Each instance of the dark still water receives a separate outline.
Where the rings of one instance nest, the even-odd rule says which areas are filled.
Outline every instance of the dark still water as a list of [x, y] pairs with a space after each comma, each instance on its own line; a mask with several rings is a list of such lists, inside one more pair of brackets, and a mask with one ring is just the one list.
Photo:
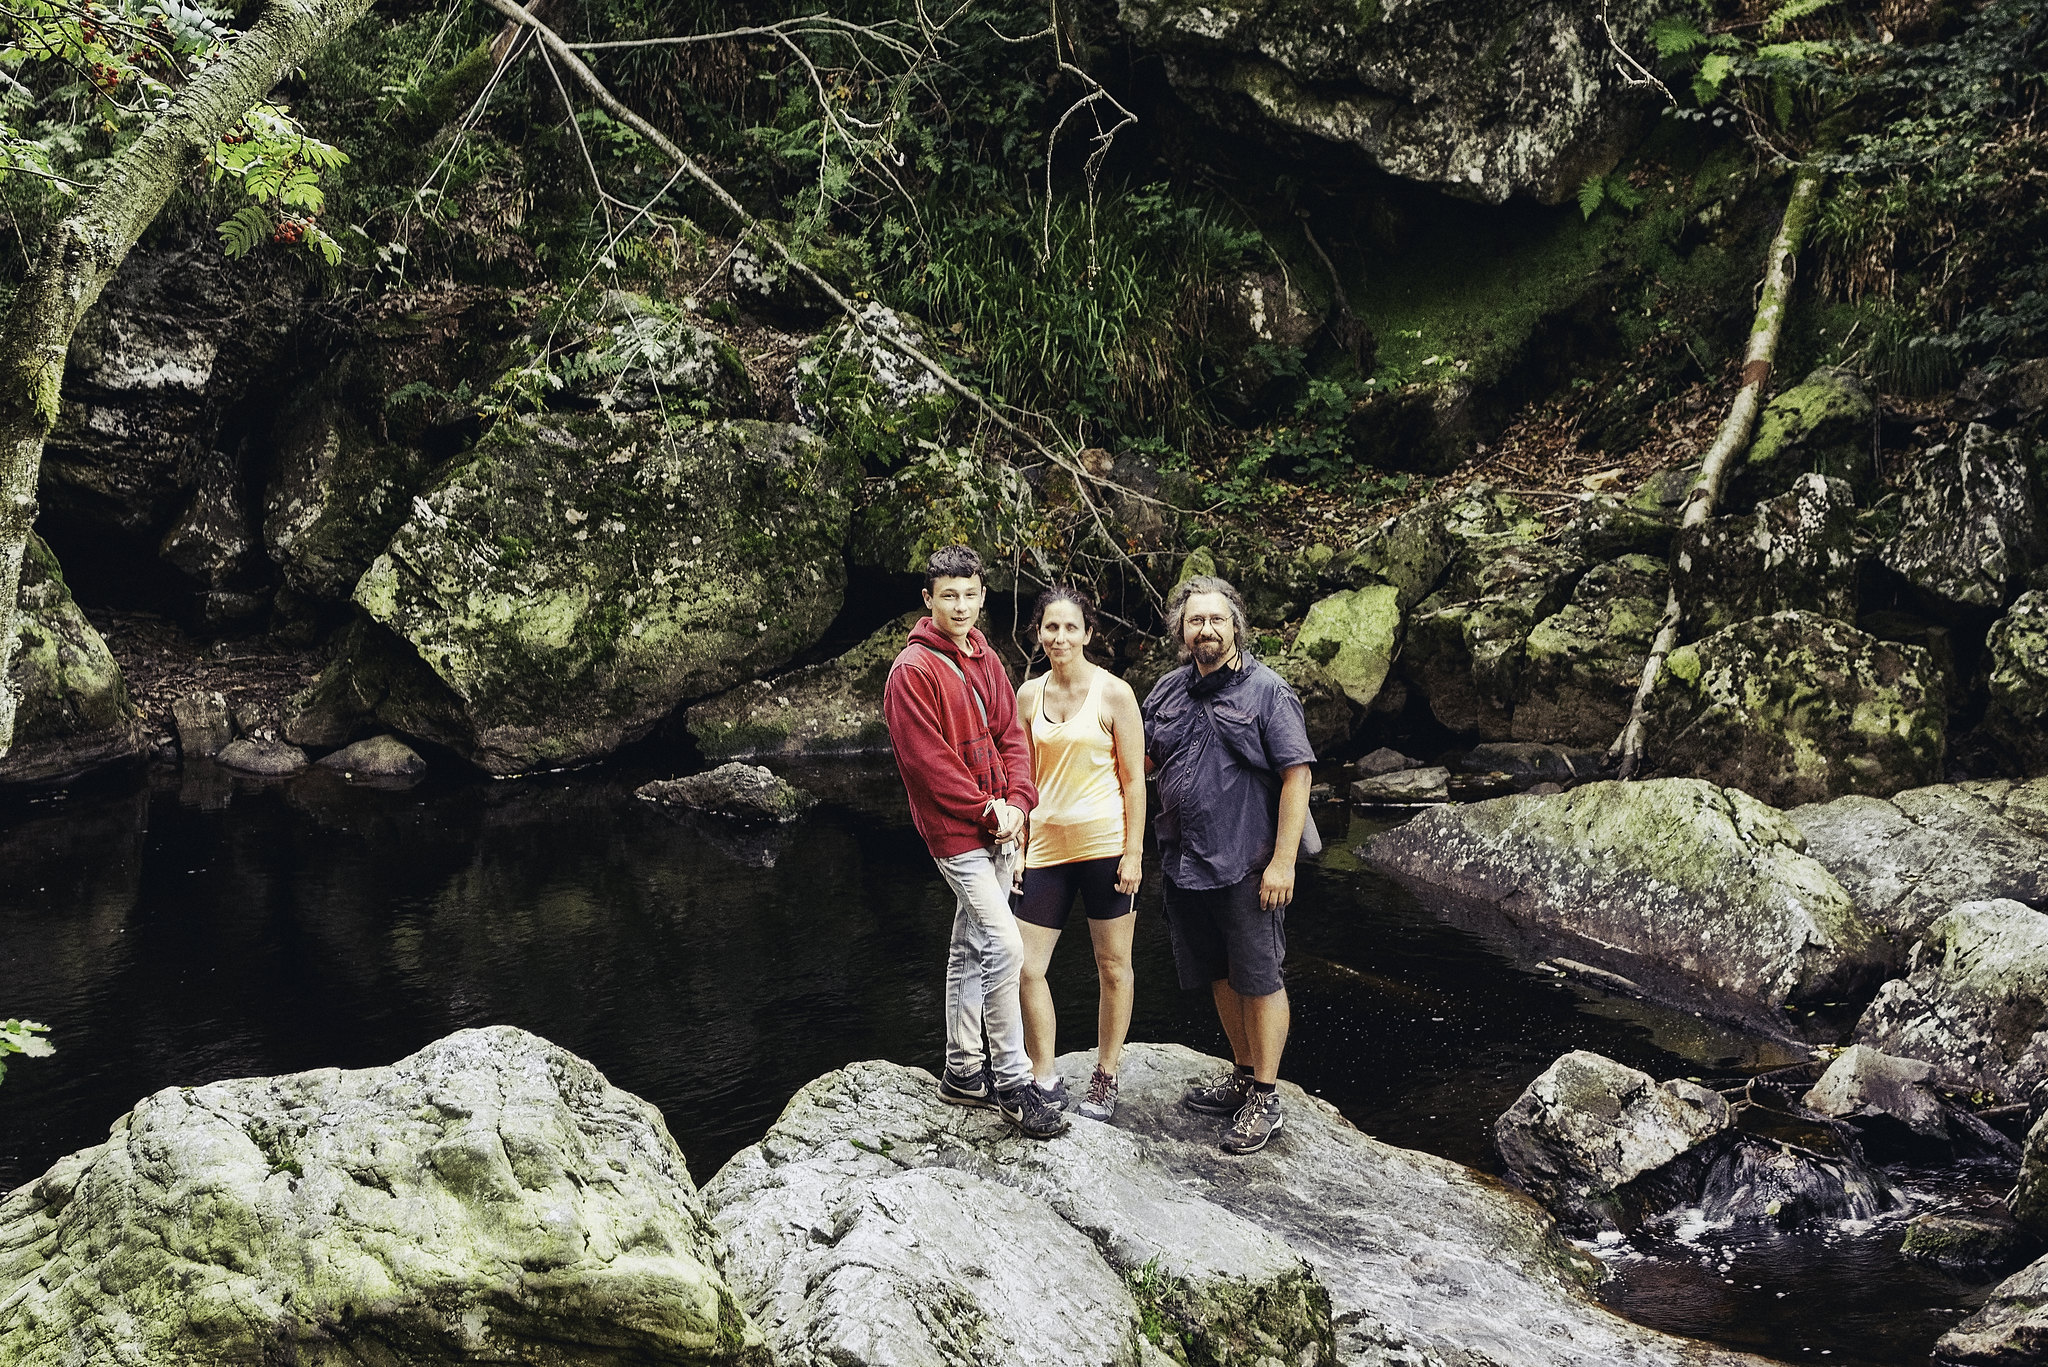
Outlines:
[[[387, 1063], [458, 1027], [510, 1022], [560, 1043], [661, 1108], [700, 1181], [765, 1130], [800, 1085], [851, 1060], [879, 1057], [933, 1069], [941, 1058], [940, 993], [952, 904], [909, 821], [887, 761], [792, 770], [791, 777], [827, 800], [798, 824], [764, 833], [664, 811], [631, 796], [642, 775], [617, 771], [377, 792], [316, 772], [283, 784], [233, 777], [204, 765], [126, 789], [47, 796], [0, 811], [0, 1014], [47, 1021], [58, 1053], [12, 1065], [0, 1090], [0, 1190], [36, 1175], [63, 1153], [100, 1141], [111, 1121], [152, 1090], [228, 1077]], [[1490, 1123], [1562, 1051], [1593, 1049], [1659, 1076], [1742, 1073], [1786, 1061], [1782, 1052], [1679, 1015], [1596, 995], [1532, 968], [1504, 942], [1448, 925], [1343, 853], [1372, 828], [1327, 808], [1318, 813], [1333, 852], [1305, 875], [1289, 923], [1295, 1026], [1284, 1072], [1381, 1138], [1491, 1170]], [[1608, 1303], [1644, 1322], [1797, 1361], [1914, 1363], [1985, 1290], [1912, 1268], [1895, 1258], [1901, 1223], [1744, 1245], [1715, 1243], [1713, 1232], [1614, 1251]], [[1176, 990], [1154, 876], [1139, 900], [1135, 1037], [1226, 1050], [1206, 997]], [[1068, 1049], [1092, 1046], [1094, 984], [1084, 928], [1065, 936], [1052, 973]]]

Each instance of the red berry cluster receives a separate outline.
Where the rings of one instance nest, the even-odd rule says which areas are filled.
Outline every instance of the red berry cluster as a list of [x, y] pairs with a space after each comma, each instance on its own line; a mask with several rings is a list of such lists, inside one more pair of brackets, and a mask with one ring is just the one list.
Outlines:
[[89, 77], [97, 87], [104, 91], [111, 91], [118, 87], [123, 78], [121, 72], [116, 68], [103, 63], [93, 63], [88, 70]]
[[293, 215], [281, 220], [273, 231], [272, 241], [289, 245], [295, 245], [303, 241], [308, 230], [312, 225], [312, 219]]
[[226, 134], [221, 139], [225, 144], [234, 145], [245, 143], [253, 139], [254, 134], [244, 126]]

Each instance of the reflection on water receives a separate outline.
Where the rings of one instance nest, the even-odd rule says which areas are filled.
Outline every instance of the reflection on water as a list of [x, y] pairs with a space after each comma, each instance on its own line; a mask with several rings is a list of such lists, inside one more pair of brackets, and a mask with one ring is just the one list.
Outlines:
[[[827, 802], [790, 828], [752, 832], [633, 800], [634, 775], [611, 773], [367, 792], [317, 769], [285, 784], [243, 778], [201, 764], [138, 791], [47, 797], [0, 814], [0, 1012], [48, 1021], [58, 1054], [11, 1070], [0, 1092], [0, 1189], [103, 1137], [107, 1124], [150, 1090], [226, 1077], [389, 1062], [460, 1026], [511, 1022], [563, 1044], [661, 1108], [700, 1180], [767, 1127], [803, 1082], [854, 1059], [881, 1057], [932, 1068], [940, 1060], [939, 999], [951, 908], [884, 761], [792, 772]], [[1562, 1051], [1590, 1048], [1661, 1076], [1769, 1066], [1783, 1055], [1689, 1015], [1604, 997], [1533, 968], [1525, 947], [1447, 923], [1343, 853], [1369, 830], [1359, 822], [1319, 868], [1306, 870], [1288, 928], [1295, 1027], [1285, 1072], [1378, 1137], [1492, 1170], [1491, 1121]], [[1621, 1261], [1608, 1299], [1644, 1322], [1792, 1357], [1830, 1347], [1832, 1362], [1915, 1362], [1976, 1291], [1883, 1254], [1845, 1261], [1836, 1245], [1787, 1239], [1741, 1263], [1766, 1289], [1745, 1300], [1691, 1249], [1672, 1247]], [[1153, 873], [1139, 902], [1135, 1036], [1225, 1050], [1206, 995], [1176, 991]], [[1066, 935], [1051, 971], [1068, 1049], [1090, 1044], [1095, 992], [1085, 933]], [[1754, 1297], [1803, 1296], [1834, 1268], [1868, 1290], [1872, 1313], [1758, 1315]], [[1906, 1333], [1871, 1325], [1886, 1304], [1912, 1321]], [[1334, 810], [1319, 817], [1333, 838], [1345, 818]]]

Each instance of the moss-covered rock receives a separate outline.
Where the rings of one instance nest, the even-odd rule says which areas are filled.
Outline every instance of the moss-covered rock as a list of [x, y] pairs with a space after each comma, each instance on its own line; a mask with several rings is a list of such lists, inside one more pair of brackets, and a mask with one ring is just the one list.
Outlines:
[[1855, 546], [1855, 502], [1849, 485], [1839, 479], [1804, 473], [1787, 492], [1758, 503], [1753, 512], [1715, 518], [1677, 533], [1676, 582], [1690, 632], [1702, 636], [1747, 619], [1795, 609], [1845, 621], [1855, 621], [1857, 558]]
[[148, 751], [149, 740], [140, 714], [129, 698], [119, 665], [74, 601], [56, 559], [42, 539], [31, 532], [24, 555], [16, 620], [18, 639], [7, 680], [15, 711], [12, 747], [0, 759], [0, 785], [60, 783], [110, 765], [131, 761]]
[[1788, 611], [1734, 625], [1672, 652], [1649, 704], [1648, 763], [1656, 773], [1707, 778], [1780, 805], [1821, 801], [1851, 792], [1883, 796], [1940, 781], [1945, 748], [1945, 706], [1925, 651], [1872, 637], [1845, 623], [1806, 612]]
[[1822, 366], [1808, 375], [1801, 383], [1777, 395], [1764, 407], [1746, 456], [1732, 470], [1727, 505], [1740, 509], [1789, 491], [1800, 476], [1811, 473], [1845, 481], [1858, 499], [1869, 496], [1873, 480], [1872, 429], [1876, 407], [1853, 372]]
[[882, 713], [882, 694], [892, 662], [905, 646], [909, 630], [922, 613], [912, 611], [890, 622], [840, 657], [766, 680], [756, 680], [689, 708], [683, 720], [703, 756], [716, 760], [772, 755], [878, 753], [890, 750], [889, 734]]
[[1627, 719], [1653, 636], [1664, 611], [1668, 570], [1662, 561], [1643, 555], [1631, 555], [1594, 567], [1580, 580], [1565, 608], [1535, 625], [1525, 641], [1522, 684], [1511, 715], [1511, 731], [1516, 739], [1604, 747], [1620, 732]]
[[1397, 590], [1389, 586], [1374, 586], [1330, 595], [1311, 606], [1290, 650], [1321, 665], [1352, 702], [1361, 708], [1370, 707], [1378, 696], [1400, 644], [1401, 620]]
[[1385, 583], [1398, 591], [1397, 607], [1405, 615], [1437, 589], [1463, 549], [1477, 541], [1534, 537], [1542, 532], [1542, 525], [1522, 503], [1479, 482], [1448, 497], [1429, 499], [1377, 526], [1354, 548], [1334, 556], [1328, 568], [1329, 575], [1353, 588]]
[[921, 573], [932, 551], [953, 544], [969, 544], [982, 552], [987, 566], [985, 578], [992, 591], [1008, 591], [1015, 585], [1008, 556], [997, 552], [1015, 543], [1036, 502], [1036, 494], [1013, 465], [970, 447], [911, 444], [892, 475], [864, 484], [853, 519], [847, 558], [856, 565], [892, 573]]
[[1476, 539], [1466, 547], [1449, 581], [1419, 605], [1410, 619], [1402, 659], [1406, 678], [1422, 691], [1439, 723], [1455, 731], [1497, 741], [1515, 738], [1511, 714], [1523, 690], [1526, 643], [1532, 628], [1564, 607], [1588, 566], [1575, 543], [1546, 544], [1503, 537]]
[[445, 700], [387, 691], [375, 714], [397, 730], [447, 742], [487, 770], [503, 773], [585, 761], [642, 735], [674, 707], [772, 669], [819, 638], [841, 605], [851, 474], [820, 440], [800, 427], [754, 422], [668, 426], [661, 415], [524, 418], [500, 424], [465, 464], [433, 487], [358, 584], [353, 598], [370, 620], [404, 643], [446, 690]]
[[742, 412], [752, 399], [751, 382], [743, 361], [731, 344], [697, 324], [686, 310], [625, 291], [607, 289], [597, 301], [593, 326], [585, 335], [582, 346], [561, 368], [577, 392], [605, 410], [627, 413], [666, 407], [700, 417], [733, 415]]
[[1306, 730], [1312, 747], [1320, 755], [1326, 755], [1349, 740], [1360, 714], [1350, 700], [1344, 687], [1325, 665], [1306, 655], [1293, 652], [1284, 652], [1265, 662], [1292, 687], [1303, 704]]
[[2048, 562], [2048, 523], [2027, 445], [2019, 436], [1972, 423], [1959, 443], [1935, 446], [1905, 473], [1899, 529], [1879, 553], [1883, 563], [1931, 598], [1948, 607], [1988, 616], [2005, 606], [2020, 589], [2031, 569]]
[[1989, 703], [1983, 725], [1984, 732], [2009, 749], [2008, 753], [2031, 773], [2048, 772], [2048, 591], [2036, 590], [2023, 594], [1992, 629], [1987, 639]]

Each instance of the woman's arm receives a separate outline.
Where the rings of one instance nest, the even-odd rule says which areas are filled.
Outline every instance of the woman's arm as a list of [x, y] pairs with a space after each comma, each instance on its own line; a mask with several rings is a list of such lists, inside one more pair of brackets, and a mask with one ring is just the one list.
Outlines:
[[1118, 678], [1105, 681], [1111, 728], [1124, 809], [1124, 847], [1119, 865], [1116, 891], [1123, 895], [1137, 892], [1142, 876], [1142, 848], [1146, 800], [1145, 771], [1149, 760], [1145, 753], [1142, 718], [1136, 696], [1128, 684]]

